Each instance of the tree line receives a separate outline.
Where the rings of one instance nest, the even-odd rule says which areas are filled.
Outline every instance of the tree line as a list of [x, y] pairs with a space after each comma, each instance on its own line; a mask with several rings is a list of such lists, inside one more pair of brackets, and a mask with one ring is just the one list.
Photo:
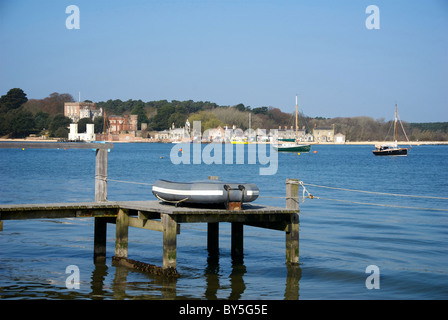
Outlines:
[[[64, 116], [64, 102], [74, 102], [73, 97], [69, 94], [60, 94], [55, 92], [43, 99], [28, 99], [26, 94], [21, 88], [14, 88], [9, 90], [6, 94], [0, 97], [0, 137], [17, 138], [24, 138], [32, 134], [38, 136], [43, 134], [52, 137], [67, 138], [69, 130], [68, 129], [71, 119]], [[85, 123], [94, 123], [89, 119], [81, 119], [78, 124], [79, 132], [85, 132]], [[101, 132], [103, 125], [103, 118], [95, 118], [95, 131]]]
[[[138, 115], [138, 126], [146, 122], [148, 131], [159, 131], [169, 129], [174, 123], [174, 127], [184, 127], [187, 118], [191, 124], [195, 121], [201, 121], [202, 130], [233, 125], [244, 130], [249, 129], [249, 116], [252, 129], [274, 129], [295, 126], [295, 115], [291, 113], [286, 113], [277, 108], [266, 106], [252, 108], [241, 103], [234, 106], [224, 106], [208, 101], [192, 101], [165, 100], [151, 101], [110, 99], [106, 101], [96, 102], [97, 108], [103, 108], [107, 116], [130, 114]], [[28, 99], [25, 92], [19, 88], [13, 88], [0, 98], [0, 137], [21, 138], [34, 134], [39, 135], [45, 134], [54, 137], [67, 137], [70, 119], [64, 116], [64, 102], [74, 102], [73, 96], [66, 93], [60, 94], [55, 92], [43, 99]], [[321, 117], [312, 118], [300, 113], [298, 126], [311, 134], [314, 127], [325, 127], [334, 128], [336, 133], [341, 133], [345, 135], [347, 141], [377, 141], [393, 139], [393, 121], [388, 121], [366, 117], [325, 118]], [[409, 139], [415, 141], [448, 141], [448, 122], [430, 123], [402, 123]], [[94, 121], [87, 119], [81, 119], [78, 123], [78, 132], [84, 132], [86, 123], [95, 123], [95, 133], [103, 132], [103, 117], [97, 117]], [[398, 130], [399, 134], [398, 140], [406, 140], [402, 130]]]

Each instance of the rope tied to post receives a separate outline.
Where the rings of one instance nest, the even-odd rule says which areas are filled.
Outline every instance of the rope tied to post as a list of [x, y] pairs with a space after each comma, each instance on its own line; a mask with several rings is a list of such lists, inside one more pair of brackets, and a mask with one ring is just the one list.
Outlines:
[[307, 193], [307, 198], [312, 199], [316, 198], [318, 199], [320, 198], [316, 197], [309, 193], [309, 192], [306, 188], [303, 181], [299, 181], [299, 185], [302, 186], [303, 190], [302, 195], [302, 202], [306, 201], [305, 200], [305, 193]]

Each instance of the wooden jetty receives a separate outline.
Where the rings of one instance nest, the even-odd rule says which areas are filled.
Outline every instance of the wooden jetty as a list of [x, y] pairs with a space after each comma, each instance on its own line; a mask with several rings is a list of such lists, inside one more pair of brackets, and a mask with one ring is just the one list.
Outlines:
[[89, 217], [94, 218], [94, 262], [106, 261], [106, 241], [107, 223], [116, 223], [115, 254], [113, 260], [129, 266], [135, 266], [132, 260], [128, 260], [128, 227], [134, 227], [163, 232], [163, 259], [162, 274], [176, 275], [177, 259], [177, 236], [180, 232], [180, 224], [185, 223], [208, 223], [207, 242], [207, 247], [209, 254], [213, 255], [217, 253], [219, 248], [219, 222], [226, 222], [231, 223], [231, 248], [232, 258], [243, 259], [243, 226], [246, 225], [277, 230], [285, 232], [286, 256], [286, 264], [299, 264], [299, 216], [298, 195], [299, 185], [297, 179], [286, 179], [286, 207], [275, 207], [251, 204], [243, 204], [240, 210], [229, 210], [217, 208], [185, 207], [154, 201], [107, 201], [107, 150], [113, 148], [113, 144], [84, 143], [0, 143], [0, 148], [59, 148], [96, 149], [95, 192], [95, 202], [86, 202], [43, 204], [26, 204], [0, 205], [0, 228], [4, 220], [11, 220], [71, 218], [82, 218]]

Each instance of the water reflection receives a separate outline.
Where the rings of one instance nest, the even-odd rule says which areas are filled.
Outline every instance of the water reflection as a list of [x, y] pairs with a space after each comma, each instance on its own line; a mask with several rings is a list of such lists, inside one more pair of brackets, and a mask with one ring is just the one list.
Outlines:
[[92, 292], [91, 295], [92, 299], [101, 299], [106, 295], [106, 291], [104, 289], [104, 282], [108, 273], [108, 268], [106, 264], [104, 263], [95, 263], [95, 267], [92, 273], [91, 282], [91, 288]]
[[[219, 273], [220, 269], [219, 260], [219, 256], [215, 254], [208, 255], [207, 264], [204, 274], [206, 279], [205, 299], [210, 300], [214, 300], [218, 299], [218, 293], [219, 289], [222, 289], [219, 281], [221, 277]], [[244, 280], [244, 275], [247, 271], [242, 259], [232, 259], [232, 271], [229, 276], [230, 282], [230, 287], [231, 291], [227, 299], [232, 300], [240, 300], [246, 288]]]
[[[89, 295], [91, 299], [105, 299], [110, 298], [120, 300], [132, 298], [133, 299], [165, 299], [169, 300], [180, 299], [190, 299], [190, 297], [183, 296], [179, 296], [176, 289], [179, 281], [182, 281], [182, 276], [179, 278], [168, 278], [147, 274], [148, 281], [132, 282], [129, 277], [134, 272], [140, 273], [142, 272], [114, 263], [114, 277], [112, 282], [111, 291], [105, 285], [107, 277], [111, 272], [105, 263], [96, 263], [91, 276], [91, 294]], [[208, 300], [215, 300], [219, 299], [219, 290], [229, 290], [229, 286], [219, 282], [222, 277], [219, 261], [219, 255], [209, 255], [204, 272], [205, 285], [203, 297]], [[223, 299], [234, 300], [239, 300], [243, 298], [246, 288], [246, 283], [244, 278], [247, 272], [243, 259], [232, 259], [231, 272], [227, 280], [230, 280], [230, 293]], [[301, 269], [299, 265], [286, 265], [286, 279], [284, 297], [285, 300], [295, 300], [299, 299], [299, 284], [301, 277]]]
[[286, 300], [298, 300], [299, 298], [299, 284], [301, 277], [302, 271], [300, 267], [300, 265], [287, 265], [287, 273], [284, 298]]

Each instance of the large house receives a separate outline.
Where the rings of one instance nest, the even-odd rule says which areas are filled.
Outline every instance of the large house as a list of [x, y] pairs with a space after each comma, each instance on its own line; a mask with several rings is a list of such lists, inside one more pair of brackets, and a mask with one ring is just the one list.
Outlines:
[[319, 128], [317, 127], [313, 129], [314, 140], [317, 142], [334, 142], [334, 127], [321, 127]]
[[134, 132], [138, 130], [138, 115], [131, 115], [117, 116], [113, 115], [108, 117], [109, 123], [110, 133], [115, 134], [115, 133], [119, 133], [123, 131], [134, 131]]
[[[271, 130], [271, 136], [275, 136], [279, 139], [296, 139], [296, 131], [292, 125], [289, 129], [285, 126], [282, 130], [281, 125], [278, 130], [276, 129]], [[297, 132], [297, 140], [300, 141], [308, 142], [312, 142], [314, 139], [312, 134], [306, 132], [306, 130], [302, 129], [298, 129]]]
[[64, 115], [72, 120], [73, 123], [77, 123], [80, 119], [85, 118], [89, 118], [93, 120], [98, 117], [103, 115], [103, 108], [96, 109], [96, 103], [78, 102], [64, 102]]

